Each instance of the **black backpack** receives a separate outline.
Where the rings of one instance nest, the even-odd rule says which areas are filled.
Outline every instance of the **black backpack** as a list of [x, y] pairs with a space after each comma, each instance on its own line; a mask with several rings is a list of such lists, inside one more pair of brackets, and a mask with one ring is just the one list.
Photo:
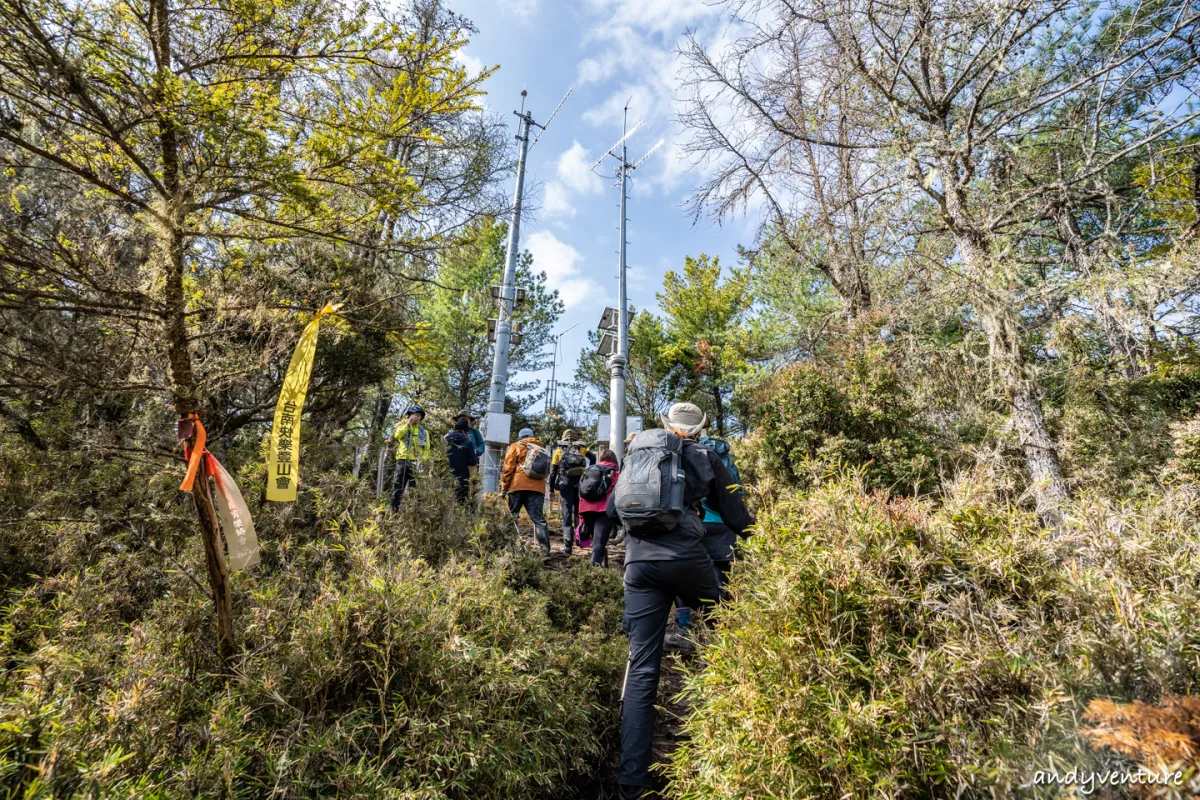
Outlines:
[[597, 464], [588, 466], [584, 471], [580, 480], [578, 489], [581, 499], [595, 502], [605, 500], [611, 488], [614, 468], [606, 465]]
[[633, 440], [618, 479], [614, 497], [614, 506], [623, 526], [633, 535], [643, 538], [658, 536], [674, 530], [678, 525], [684, 509], [685, 474], [682, 467], [683, 438], [664, 429], [652, 429], [638, 434]]
[[564, 450], [561, 459], [560, 468], [566, 476], [573, 478], [581, 476], [589, 465], [588, 461], [578, 450], [577, 446], [567, 446]]

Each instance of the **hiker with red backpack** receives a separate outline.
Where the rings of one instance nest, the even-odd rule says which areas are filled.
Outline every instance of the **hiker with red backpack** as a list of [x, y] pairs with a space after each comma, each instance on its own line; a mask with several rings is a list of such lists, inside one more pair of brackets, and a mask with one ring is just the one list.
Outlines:
[[547, 475], [550, 471], [550, 454], [534, 436], [531, 428], [522, 428], [519, 432], [517, 441], [509, 446], [503, 464], [500, 488], [502, 497], [507, 497], [508, 507], [515, 520], [523, 506], [534, 526], [536, 538], [544, 557], [550, 557], [550, 548], [547, 526], [543, 513]]
[[[613, 520], [607, 515], [608, 500], [619, 478], [619, 467], [615, 453], [607, 448], [600, 454], [598, 463], [587, 467], [579, 480], [579, 511], [583, 521], [583, 539], [591, 541], [592, 552], [590, 562], [592, 566], [608, 567], [607, 545], [614, 526]], [[582, 540], [580, 545], [587, 546]]]
[[721, 594], [715, 567], [705, 547], [702, 500], [738, 535], [754, 524], [740, 496], [728, 487], [736, 484], [718, 455], [696, 442], [708, 417], [692, 403], [676, 403], [662, 419], [665, 428], [640, 432], [630, 445], [609, 503], [611, 513], [617, 516], [626, 530], [625, 607], [623, 627], [630, 640], [621, 725], [621, 753], [618, 779], [621, 798], [641, 798], [653, 785], [650, 774], [656, 699], [667, 623], [676, 596], [692, 609], [717, 602]]

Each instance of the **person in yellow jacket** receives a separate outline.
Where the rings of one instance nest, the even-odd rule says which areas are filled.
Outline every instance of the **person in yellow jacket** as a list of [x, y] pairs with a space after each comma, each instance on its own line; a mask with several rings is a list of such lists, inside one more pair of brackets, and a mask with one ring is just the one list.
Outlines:
[[504, 460], [500, 482], [501, 495], [507, 497], [508, 507], [515, 520], [523, 506], [534, 525], [536, 538], [544, 556], [549, 557], [550, 553], [547, 525], [543, 512], [545, 495], [546, 477], [550, 470], [550, 456], [529, 427], [519, 430], [519, 440], [510, 445]]
[[576, 529], [579, 523], [579, 498], [578, 489], [580, 477], [592, 461], [580, 435], [573, 429], [565, 429], [552, 458], [552, 469], [550, 477], [550, 488], [551, 496], [557, 490], [560, 494], [562, 506], [562, 525], [565, 550], [570, 555]]
[[414, 405], [405, 411], [405, 419], [398, 423], [394, 431], [396, 460], [395, 480], [391, 497], [391, 509], [397, 511], [406, 490], [416, 482], [416, 477], [422, 465], [428, 463], [430, 452], [430, 439], [428, 431], [423, 423], [426, 414], [420, 406]]

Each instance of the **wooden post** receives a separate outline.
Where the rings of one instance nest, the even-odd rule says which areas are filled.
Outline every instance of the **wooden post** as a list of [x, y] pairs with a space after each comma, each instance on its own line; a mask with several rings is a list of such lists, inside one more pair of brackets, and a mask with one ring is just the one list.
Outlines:
[[235, 653], [236, 646], [232, 616], [231, 591], [220, 531], [212, 499], [209, 476], [202, 459], [200, 471], [192, 491], [193, 498], [200, 524], [210, 588], [212, 592], [218, 632], [218, 650], [222, 660], [228, 662]]

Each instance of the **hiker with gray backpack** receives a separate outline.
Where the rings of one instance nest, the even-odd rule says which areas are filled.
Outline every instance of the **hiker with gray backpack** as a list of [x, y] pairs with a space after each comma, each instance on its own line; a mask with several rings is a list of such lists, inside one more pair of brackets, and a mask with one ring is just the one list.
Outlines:
[[523, 506], [534, 526], [536, 538], [544, 557], [550, 557], [550, 548], [547, 526], [543, 513], [547, 475], [550, 471], [550, 454], [534, 436], [531, 428], [522, 428], [518, 440], [510, 445], [504, 459], [500, 487], [502, 497], [506, 497], [509, 510], [515, 520]]
[[693, 403], [676, 403], [662, 419], [665, 428], [643, 431], [631, 442], [609, 501], [609, 514], [618, 518], [626, 530], [624, 630], [631, 638], [621, 722], [622, 747], [618, 779], [622, 798], [638, 798], [654, 786], [650, 774], [656, 698], [667, 624], [676, 596], [694, 609], [718, 601], [721, 591], [714, 566], [704, 544], [702, 500], [738, 535], [755, 523], [738, 494], [728, 488], [735, 483], [719, 456], [696, 441], [708, 417]]

